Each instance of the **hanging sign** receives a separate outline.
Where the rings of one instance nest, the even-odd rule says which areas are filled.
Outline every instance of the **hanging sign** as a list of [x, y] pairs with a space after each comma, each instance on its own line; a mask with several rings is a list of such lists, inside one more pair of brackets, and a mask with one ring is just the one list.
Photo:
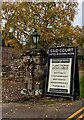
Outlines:
[[79, 79], [78, 68], [77, 53], [77, 47], [69, 46], [71, 47], [54, 47], [49, 49], [48, 62], [48, 72], [46, 84], [46, 95], [61, 96], [70, 96], [79, 95]]

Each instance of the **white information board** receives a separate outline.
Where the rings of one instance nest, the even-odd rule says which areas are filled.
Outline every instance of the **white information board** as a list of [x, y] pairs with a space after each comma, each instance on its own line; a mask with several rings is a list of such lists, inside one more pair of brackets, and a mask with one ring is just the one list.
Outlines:
[[48, 85], [47, 92], [49, 92], [54, 93], [52, 92], [57, 93], [61, 93], [70, 94], [70, 88], [71, 80], [70, 82], [71, 78], [71, 72], [72, 58], [50, 58], [50, 63], [49, 72], [49, 76]]

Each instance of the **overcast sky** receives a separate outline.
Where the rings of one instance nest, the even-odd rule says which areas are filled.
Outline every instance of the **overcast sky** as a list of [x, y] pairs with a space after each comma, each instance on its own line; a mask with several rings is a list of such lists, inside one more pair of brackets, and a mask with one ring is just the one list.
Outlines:
[[75, 17], [74, 21], [74, 25], [77, 25], [82, 26], [82, 19], [83, 17], [82, 14], [83, 16], [82, 11], [82, 3], [84, 0], [77, 0], [79, 4], [78, 7], [79, 10], [77, 11], [78, 13]]

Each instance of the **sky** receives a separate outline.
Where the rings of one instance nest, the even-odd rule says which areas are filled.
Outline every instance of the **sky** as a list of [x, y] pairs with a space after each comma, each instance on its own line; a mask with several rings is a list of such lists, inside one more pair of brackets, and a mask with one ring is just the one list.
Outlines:
[[77, 25], [82, 26], [82, 21], [83, 23], [82, 18], [83, 18], [82, 7], [82, 3], [84, 0], [77, 0], [78, 4], [79, 2], [78, 9], [77, 13], [78, 11], [78, 13], [75, 17], [73, 25], [76, 26]]

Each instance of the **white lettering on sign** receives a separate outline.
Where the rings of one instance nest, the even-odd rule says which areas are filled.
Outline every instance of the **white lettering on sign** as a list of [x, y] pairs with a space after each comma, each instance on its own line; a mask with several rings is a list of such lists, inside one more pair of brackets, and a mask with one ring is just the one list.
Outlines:
[[70, 87], [71, 81], [70, 83], [71, 79], [71, 70], [72, 58], [50, 58], [50, 63], [49, 74], [48, 87], [47, 91], [48, 89], [48, 92], [63, 93], [68, 93], [69, 95], [70, 91]]
[[66, 52], [64, 53], [69, 52], [71, 52], [69, 53], [73, 52], [74, 48], [63, 48], [57, 49], [58, 48], [54, 49], [50, 49], [50, 52], [53, 53], [58, 53], [58, 52], [63, 53]]
[[56, 52], [58, 52], [58, 49], [50, 49], [50, 51], [51, 53]]

